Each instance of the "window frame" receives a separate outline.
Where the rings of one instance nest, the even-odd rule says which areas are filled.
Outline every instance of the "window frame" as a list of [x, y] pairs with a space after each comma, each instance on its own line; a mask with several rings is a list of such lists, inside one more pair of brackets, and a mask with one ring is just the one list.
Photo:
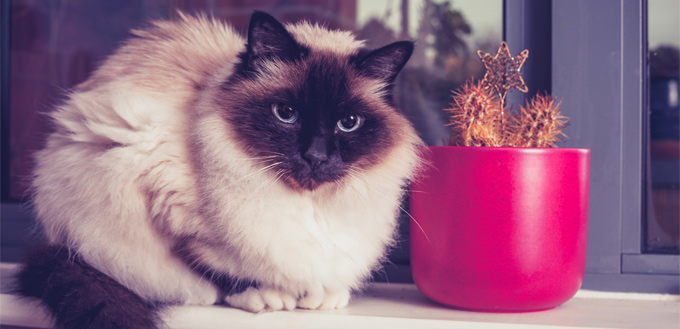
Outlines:
[[[571, 125], [564, 131], [570, 138], [562, 147], [582, 147], [591, 149], [591, 179], [588, 247], [586, 271], [583, 287], [588, 289], [635, 292], [680, 293], [680, 256], [643, 253], [643, 221], [646, 215], [645, 193], [647, 184], [646, 147], [648, 133], [646, 118], [648, 114], [647, 95], [647, 0], [551, 0], [504, 0], [504, 35], [513, 50], [530, 49], [530, 54], [540, 52], [541, 48], [550, 47], [551, 61], [549, 91], [562, 102], [562, 111], [571, 118]], [[551, 41], [542, 43], [531, 32], [544, 17], [550, 17], [550, 24], [539, 28], [550, 29]], [[537, 74], [535, 69], [527, 68], [527, 71]], [[525, 65], [531, 65], [531, 59]]]
[[[0, 176], [2, 179], [9, 178], [9, 159], [10, 155], [9, 128], [10, 127], [9, 120], [9, 92], [10, 53], [9, 48], [10, 44], [10, 1], [1, 1], [0, 4], [0, 126], [1, 135], [0, 142], [3, 151], [0, 154]], [[3, 204], [9, 200], [9, 184], [0, 184], [0, 199]]]

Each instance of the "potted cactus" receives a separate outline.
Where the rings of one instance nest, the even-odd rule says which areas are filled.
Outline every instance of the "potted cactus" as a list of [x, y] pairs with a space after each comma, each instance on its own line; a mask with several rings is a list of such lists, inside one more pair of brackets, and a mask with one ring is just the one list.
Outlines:
[[456, 308], [480, 311], [505, 312], [533, 311], [554, 308], [571, 298], [580, 287], [585, 269], [589, 178], [589, 149], [556, 148], [568, 119], [560, 113], [560, 103], [548, 94], [538, 95], [514, 111], [505, 103], [507, 93], [513, 89], [528, 91], [519, 70], [529, 54], [526, 50], [512, 58], [504, 41], [495, 57], [483, 52], [478, 53], [487, 70], [483, 81], [469, 83], [454, 93], [452, 107], [446, 110], [450, 113], [452, 134], [447, 146], [430, 147], [424, 152], [427, 165], [418, 179], [411, 185], [410, 208], [413, 219], [411, 226], [411, 258], [414, 281], [420, 290], [431, 299]]

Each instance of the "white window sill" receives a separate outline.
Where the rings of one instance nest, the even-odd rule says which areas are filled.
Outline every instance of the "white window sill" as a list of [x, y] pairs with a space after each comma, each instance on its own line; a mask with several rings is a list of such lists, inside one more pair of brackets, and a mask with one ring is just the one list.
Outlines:
[[[222, 328], [226, 326], [234, 328], [336, 328], [423, 328], [626, 328], [676, 329], [680, 327], [680, 297], [676, 295], [608, 293], [581, 290], [573, 299], [553, 310], [528, 313], [483, 313], [454, 310], [432, 302], [422, 295], [414, 285], [374, 283], [369, 285], [362, 295], [355, 297], [347, 308], [333, 311], [313, 311], [297, 310], [290, 312], [269, 312], [254, 314], [230, 308], [213, 306], [207, 307], [186, 306], [169, 308], [165, 313], [164, 318], [169, 328], [178, 329]], [[35, 302], [21, 299], [6, 293], [7, 276], [13, 272], [14, 265], [2, 264], [0, 268], [0, 281], [4, 287], [0, 299], [0, 324], [33, 328], [51, 328], [49, 319]]]

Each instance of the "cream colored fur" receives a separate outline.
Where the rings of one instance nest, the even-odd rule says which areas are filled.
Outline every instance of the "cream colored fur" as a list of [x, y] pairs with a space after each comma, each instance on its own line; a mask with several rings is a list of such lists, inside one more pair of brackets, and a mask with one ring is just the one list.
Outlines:
[[[268, 170], [259, 160], [248, 157], [234, 141], [234, 133], [213, 101], [217, 85], [228, 76], [245, 41], [229, 27], [205, 17], [184, 17], [178, 22], [158, 22], [116, 52], [52, 114], [56, 128], [47, 141], [47, 147], [36, 154], [34, 203], [38, 215], [51, 242], [65, 245], [80, 254], [87, 262], [148, 300], [192, 304], [212, 304], [218, 301], [218, 289], [197, 273], [171, 249], [182, 243], [215, 271], [258, 281], [259, 286], [226, 298], [228, 304], [251, 311], [303, 308], [328, 309], [346, 306], [352, 290], [359, 289], [393, 241], [403, 182], [412, 176], [418, 162], [416, 147], [421, 140], [402, 116], [397, 116], [400, 140], [380, 164], [354, 172], [341, 180], [304, 193], [287, 187], [274, 170]], [[348, 55], [362, 45], [346, 32], [335, 32], [304, 23], [287, 27], [298, 41], [307, 47]]]

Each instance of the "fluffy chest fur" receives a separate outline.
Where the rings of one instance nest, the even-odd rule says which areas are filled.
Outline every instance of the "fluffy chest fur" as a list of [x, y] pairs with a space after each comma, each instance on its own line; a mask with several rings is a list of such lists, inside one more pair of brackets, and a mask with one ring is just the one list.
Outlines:
[[305, 23], [284, 27], [267, 15], [257, 12], [252, 19], [247, 42], [222, 23], [204, 18], [183, 17], [180, 22], [157, 22], [115, 53], [52, 114], [56, 129], [36, 158], [34, 204], [49, 241], [75, 250], [86, 262], [148, 301], [209, 304], [221, 301], [218, 288], [196, 268], [207, 269], [213, 274], [251, 283], [253, 287], [225, 299], [228, 304], [249, 310], [340, 307], [347, 303], [350, 291], [359, 288], [393, 242], [403, 184], [413, 175], [419, 161], [415, 150], [421, 141], [407, 120], [391, 104], [390, 85], [412, 52], [411, 43], [397, 43], [369, 53], [347, 32], [331, 31]]
[[[203, 165], [202, 187], [205, 200], [204, 215], [213, 225], [207, 240], [223, 242], [231, 252], [221, 252], [208, 246], [197, 246], [197, 253], [203, 261], [241, 277], [249, 277], [258, 282], [265, 281], [299, 294], [319, 285], [334, 290], [343, 287], [357, 288], [381, 258], [387, 246], [392, 243], [400, 199], [402, 181], [384, 179], [396, 174], [407, 174], [411, 168], [398, 160], [411, 152], [410, 147], [394, 150], [390, 155], [393, 161], [376, 167], [370, 172], [348, 178], [343, 183], [313, 191], [301, 191], [289, 188], [277, 174], [269, 171], [257, 171], [257, 162], [251, 160], [234, 162], [226, 159], [244, 159], [244, 155], [235, 148], [230, 147], [211, 154], [202, 154], [199, 158], [207, 160]], [[204, 125], [222, 121], [206, 119]], [[207, 147], [206, 152], [219, 149]], [[233, 174], [224, 176], [225, 171]]]

